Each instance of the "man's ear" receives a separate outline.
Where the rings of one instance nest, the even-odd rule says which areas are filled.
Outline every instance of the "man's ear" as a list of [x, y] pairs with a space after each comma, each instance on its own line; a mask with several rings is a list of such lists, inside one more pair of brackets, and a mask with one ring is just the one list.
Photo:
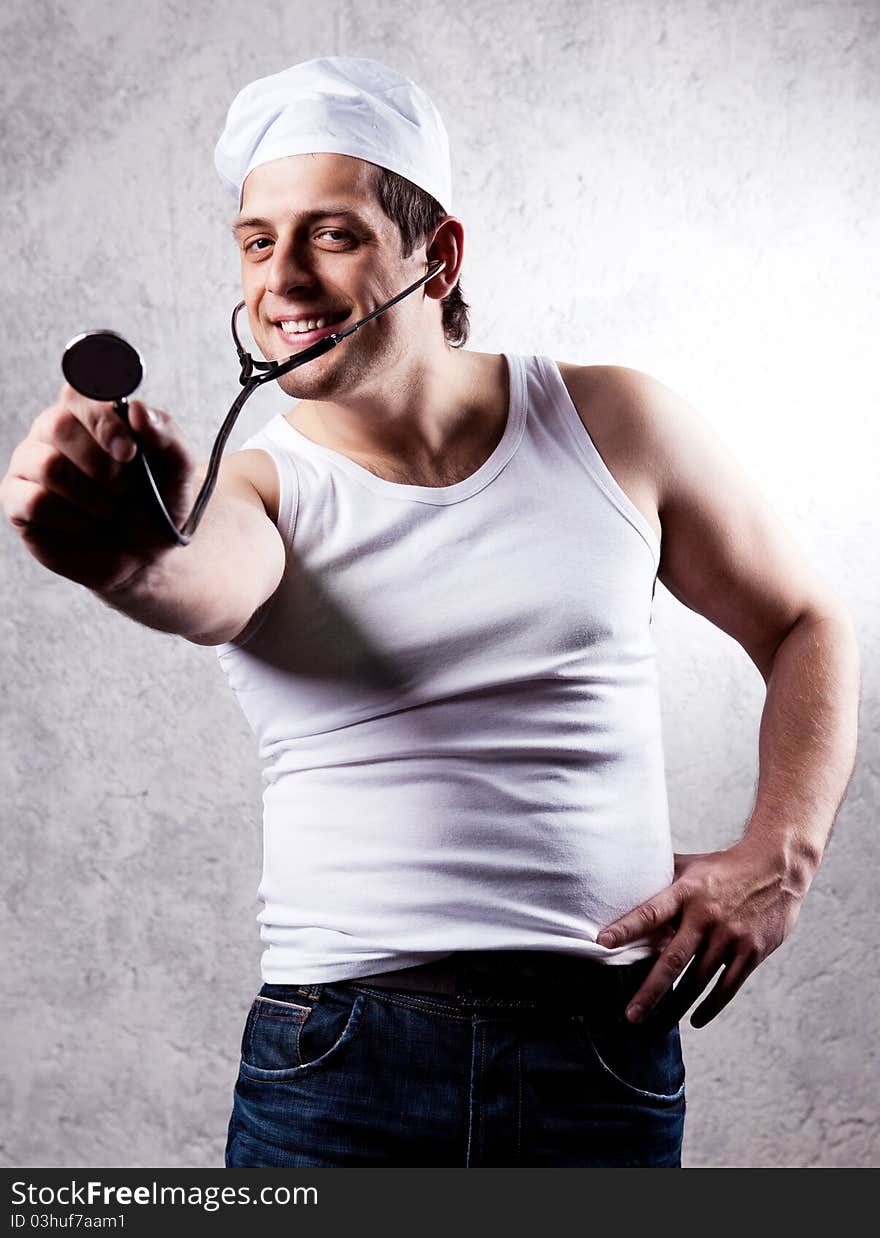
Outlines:
[[426, 245], [426, 258], [430, 263], [442, 258], [446, 264], [445, 268], [425, 285], [426, 295], [434, 299], [442, 300], [450, 293], [457, 283], [463, 261], [464, 230], [461, 221], [453, 216], [447, 216], [437, 227], [432, 238]]

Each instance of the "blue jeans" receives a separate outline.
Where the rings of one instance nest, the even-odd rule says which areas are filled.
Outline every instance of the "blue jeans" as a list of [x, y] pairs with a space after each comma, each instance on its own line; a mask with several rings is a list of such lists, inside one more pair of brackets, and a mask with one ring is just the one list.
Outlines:
[[300, 986], [263, 984], [246, 1019], [225, 1156], [225, 1167], [680, 1167], [685, 1111], [685, 1072], [677, 1023], [671, 1029], [629, 1024], [623, 1009], [656, 961], [651, 958], [627, 965], [585, 964], [588, 975], [601, 979], [561, 993], [533, 981], [501, 996], [441, 995], [383, 988], [357, 980]]

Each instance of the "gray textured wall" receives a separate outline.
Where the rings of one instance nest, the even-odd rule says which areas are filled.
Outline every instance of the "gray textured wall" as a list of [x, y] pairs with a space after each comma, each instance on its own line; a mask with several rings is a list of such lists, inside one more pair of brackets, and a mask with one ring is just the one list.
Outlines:
[[[0, 463], [59, 388], [62, 345], [84, 327], [110, 325], [133, 338], [148, 361], [143, 396], [177, 416], [203, 459], [238, 384], [227, 326], [239, 274], [211, 154], [231, 98], [245, 82], [312, 56], [337, 53], [382, 58], [425, 85], [445, 115], [452, 140], [458, 214], [467, 228], [463, 289], [473, 308], [473, 349], [547, 352], [564, 361], [620, 363], [649, 371], [694, 401], [750, 473], [857, 620], [864, 660], [861, 751], [854, 782], [793, 936], [757, 970], [724, 1013], [704, 1030], [682, 1029], [690, 1082], [686, 1166], [866, 1166], [877, 1160], [877, 949], [877, 583], [878, 370], [868, 362], [878, 323], [878, 8], [875, 0], [829, 3], [788, 0], [498, 0], [478, 4], [203, 0], [124, 3], [11, 0], [3, 9], [2, 218], [6, 309], [0, 369]], [[32, 560], [5, 525], [2, 588], [4, 830], [2, 1163], [30, 1167], [220, 1167], [243, 1018], [259, 983], [260, 778], [255, 744], [210, 650], [137, 626]], [[658, 588], [657, 623], [675, 849], [707, 850], [736, 841], [752, 802], [763, 683], [738, 645]], [[246, 406], [232, 448], [285, 404], [281, 392], [263, 390]]]

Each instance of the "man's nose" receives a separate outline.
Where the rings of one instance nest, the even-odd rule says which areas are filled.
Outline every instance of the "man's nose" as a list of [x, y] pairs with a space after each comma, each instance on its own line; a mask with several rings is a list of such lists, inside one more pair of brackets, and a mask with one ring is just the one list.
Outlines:
[[293, 241], [285, 241], [279, 237], [275, 243], [266, 278], [266, 290], [275, 295], [286, 296], [293, 287], [308, 287], [314, 284], [315, 276], [301, 247]]

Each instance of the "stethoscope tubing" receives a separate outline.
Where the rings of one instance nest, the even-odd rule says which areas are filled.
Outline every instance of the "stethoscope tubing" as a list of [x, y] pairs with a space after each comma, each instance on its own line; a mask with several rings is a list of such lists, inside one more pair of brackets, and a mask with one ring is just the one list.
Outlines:
[[[168, 512], [146, 457], [135, 437], [137, 456], [172, 541], [183, 547], [190, 543], [214, 490], [224, 449], [244, 403], [258, 387], [316, 359], [434, 277], [445, 267], [445, 260], [440, 260], [430, 265], [428, 272], [400, 293], [343, 331], [327, 335], [308, 348], [281, 362], [255, 360], [242, 346], [236, 328], [237, 315], [246, 303], [240, 301], [232, 313], [231, 328], [241, 367], [239, 380], [243, 388], [232, 404], [214, 442], [203, 484], [183, 525], [178, 529]], [[128, 399], [124, 397], [114, 402], [114, 410], [128, 425]], [[258, 369], [266, 372], [260, 374], [254, 373]]]

